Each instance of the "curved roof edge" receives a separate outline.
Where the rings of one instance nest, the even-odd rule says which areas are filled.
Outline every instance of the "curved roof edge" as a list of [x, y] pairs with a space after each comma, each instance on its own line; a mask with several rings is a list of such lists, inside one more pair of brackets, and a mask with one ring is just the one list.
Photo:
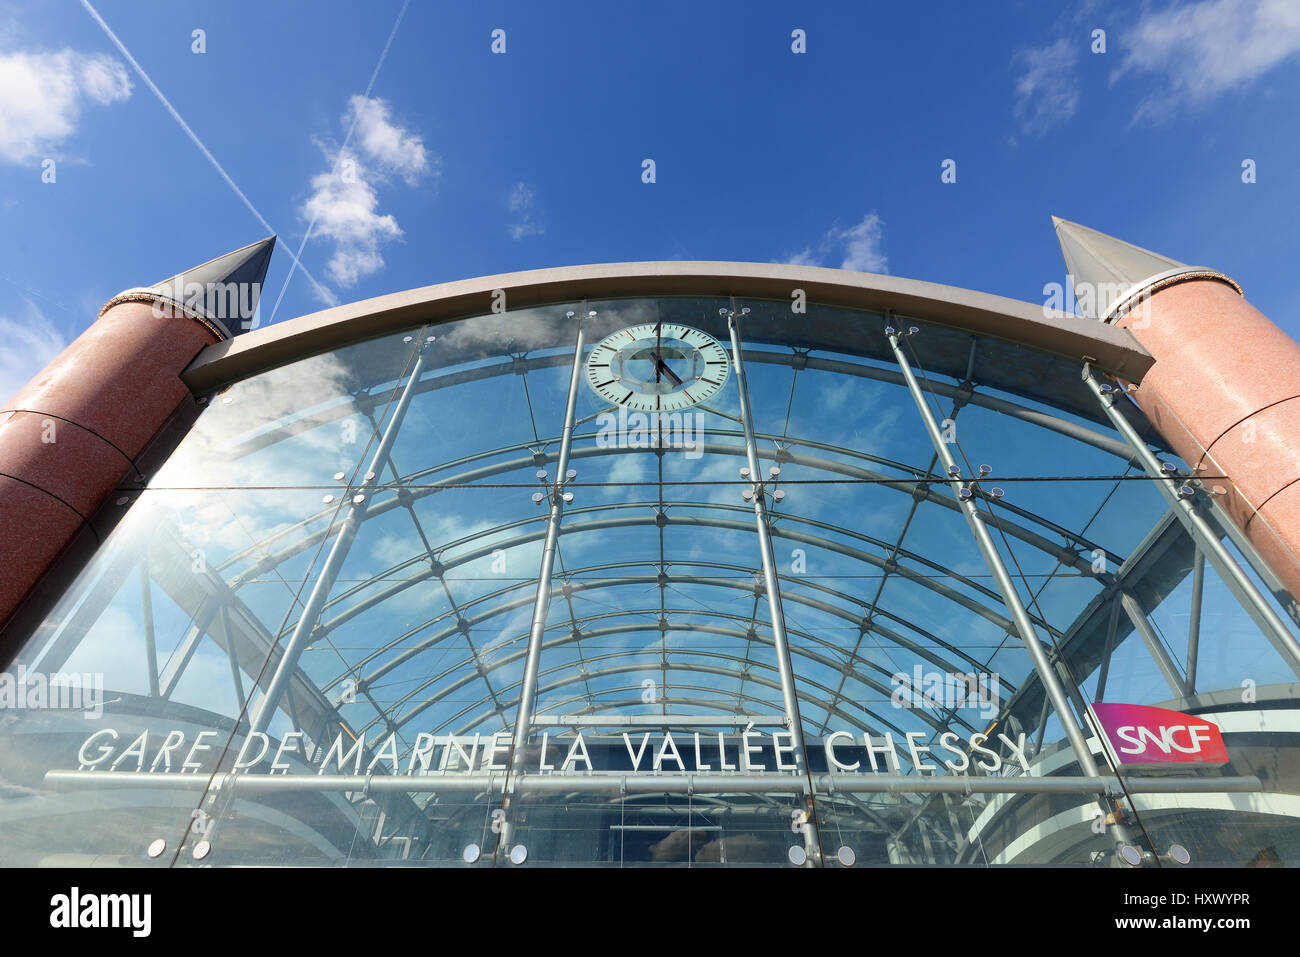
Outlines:
[[253, 331], [202, 350], [181, 377], [197, 395], [295, 360], [410, 327], [490, 312], [493, 290], [505, 289], [510, 310], [573, 301], [650, 296], [728, 296], [789, 300], [795, 288], [803, 289], [810, 304], [880, 311], [889, 308], [900, 315], [983, 336], [1013, 342], [1077, 362], [1089, 356], [1096, 368], [1138, 383], [1155, 360], [1127, 330], [1024, 302], [966, 289], [898, 277], [817, 267], [754, 263], [664, 261], [583, 265], [532, 270], [442, 283], [345, 304]]

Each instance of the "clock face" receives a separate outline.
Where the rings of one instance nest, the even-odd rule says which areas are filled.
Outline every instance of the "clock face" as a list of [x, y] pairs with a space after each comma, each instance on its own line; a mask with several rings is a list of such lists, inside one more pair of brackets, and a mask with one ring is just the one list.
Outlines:
[[633, 326], [612, 334], [597, 345], [588, 358], [586, 369], [588, 383], [597, 394], [612, 403], [636, 410], [651, 412], [668, 412], [689, 408], [709, 398], [721, 389], [729, 373], [729, 357], [724, 348], [713, 338], [700, 330], [674, 323], [663, 322]]

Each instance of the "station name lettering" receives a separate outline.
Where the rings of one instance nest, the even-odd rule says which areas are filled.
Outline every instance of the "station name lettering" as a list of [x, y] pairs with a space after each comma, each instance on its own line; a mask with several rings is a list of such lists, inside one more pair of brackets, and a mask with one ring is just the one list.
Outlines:
[[[512, 737], [509, 732], [471, 736], [420, 734], [404, 755], [395, 733], [380, 733], [372, 741], [340, 732], [329, 744], [310, 745], [303, 731], [291, 731], [276, 744], [266, 733], [252, 732], [242, 742], [232, 768], [247, 773], [285, 774], [294, 769], [292, 758], [315, 769], [317, 774], [359, 774], [414, 775], [505, 772], [508, 768]], [[693, 732], [622, 733], [621, 742], [626, 750], [627, 764], [616, 749], [620, 767], [597, 767], [597, 763], [610, 764], [609, 737], [599, 739], [604, 747], [592, 749], [582, 733], [554, 738], [547, 732], [529, 742], [520, 771], [535, 773], [575, 774], [614, 770], [634, 773], [799, 771], [792, 732], [747, 730], [733, 735]], [[918, 772], [946, 770], [953, 775], [977, 771], [994, 775], [1003, 768], [1005, 751], [1021, 769], [1028, 767], [1024, 736], [943, 733], [930, 743], [925, 732], [908, 732], [897, 738], [890, 732], [878, 738], [865, 732], [837, 731], [807, 745], [822, 748], [830, 773], [901, 773], [900, 754]], [[191, 737], [182, 730], [142, 731], [132, 737], [104, 727], [85, 738], [78, 751], [79, 770], [154, 773], [194, 773], [210, 770], [221, 738], [217, 731], [199, 731]]]

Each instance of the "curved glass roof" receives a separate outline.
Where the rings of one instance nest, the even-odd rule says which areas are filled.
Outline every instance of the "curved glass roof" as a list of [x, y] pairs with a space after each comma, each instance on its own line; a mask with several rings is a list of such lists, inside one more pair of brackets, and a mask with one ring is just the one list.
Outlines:
[[[118, 710], [220, 727], [229, 752], [251, 724], [280, 741], [297, 729], [309, 764], [342, 733], [362, 743], [363, 767], [389, 748], [406, 770], [433, 737], [514, 734], [536, 615], [541, 619], [532, 735], [549, 734], [557, 763], [578, 731], [621, 751], [623, 733], [660, 726], [691, 736], [787, 727], [782, 672], [753, 500], [738, 375], [703, 403], [653, 424], [577, 381], [572, 438], [550, 581], [539, 581], [581, 323], [580, 367], [603, 340], [637, 324], [673, 323], [703, 331], [731, 351], [725, 314], [739, 308], [755, 446], [802, 731], [811, 743], [839, 730], [895, 738], [901, 775], [918, 774], [918, 754], [902, 741], [935, 748], [944, 737], [1025, 733], [1040, 752], [1064, 736], [989, 563], [980, 551], [885, 333], [888, 315], [810, 303], [801, 315], [785, 301], [676, 296], [559, 303], [413, 326], [274, 367], [205, 396], [206, 411], [146, 488], [123, 490], [130, 510], [18, 659], [30, 669], [101, 673]], [[1185, 604], [1195, 549], [1080, 379], [1080, 365], [1006, 341], [920, 321], [901, 346], [1039, 639], [1075, 702], [1113, 697], [1136, 702], [1189, 701]], [[1205, 576], [1198, 688], [1235, 687], [1243, 667], [1262, 685], [1294, 680], [1294, 673], [1211, 571]], [[438, 821], [488, 806], [424, 790], [390, 814]], [[925, 694], [931, 676], [981, 675], [995, 686], [977, 701]], [[1028, 770], [1012, 746], [991, 744], [1012, 774]], [[1141, 620], [1119, 611], [1121, 595], [1134, 598]]]

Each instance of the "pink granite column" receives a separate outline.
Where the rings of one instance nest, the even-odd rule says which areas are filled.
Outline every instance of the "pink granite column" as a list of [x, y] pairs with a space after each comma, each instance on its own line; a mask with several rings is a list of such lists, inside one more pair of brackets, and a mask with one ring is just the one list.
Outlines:
[[[1132, 396], [1176, 452], [1206, 478], [1206, 486], [1221, 486], [1227, 492], [1219, 501], [1292, 593], [1300, 597], [1300, 346], [1225, 282], [1199, 278], [1162, 287], [1121, 317], [1116, 324], [1128, 329], [1157, 360]], [[1228, 475], [1229, 481], [1207, 478], [1213, 475]]]
[[0, 407], [0, 550], [5, 570], [0, 577], [0, 624], [1, 628], [121, 481], [135, 482], [135, 462], [161, 428], [183, 404], [195, 402], [178, 376], [202, 348], [218, 341], [217, 333], [169, 306], [158, 306], [159, 317], [150, 301], [118, 301], [11, 400]]

